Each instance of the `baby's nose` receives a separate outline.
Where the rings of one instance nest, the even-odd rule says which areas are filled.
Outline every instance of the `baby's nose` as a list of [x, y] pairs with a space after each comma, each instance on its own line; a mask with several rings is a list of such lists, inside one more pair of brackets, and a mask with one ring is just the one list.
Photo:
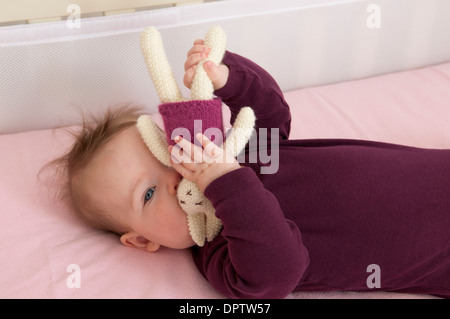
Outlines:
[[181, 180], [181, 176], [176, 170], [174, 174], [173, 172], [170, 178], [170, 182], [168, 184], [168, 192], [172, 195], [176, 195], [177, 193], [178, 186]]

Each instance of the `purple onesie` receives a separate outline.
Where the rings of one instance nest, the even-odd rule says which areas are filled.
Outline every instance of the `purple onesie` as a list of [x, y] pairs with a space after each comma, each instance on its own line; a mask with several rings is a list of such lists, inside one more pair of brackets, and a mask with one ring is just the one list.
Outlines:
[[[294, 291], [384, 291], [429, 294], [450, 299], [450, 150], [423, 149], [370, 141], [332, 139], [288, 140], [290, 128], [290, 110], [279, 87], [270, 75], [251, 61], [233, 53], [226, 52], [223, 62], [230, 68], [230, 75], [226, 86], [214, 93], [231, 108], [231, 124], [242, 106], [251, 106], [255, 112], [257, 128], [279, 128], [279, 166], [275, 173], [261, 175], [262, 162], [241, 163], [243, 167], [214, 180], [205, 191], [223, 224], [222, 232], [211, 242], [202, 247], [193, 247], [193, 258], [200, 271], [215, 288], [225, 296], [233, 298], [282, 298]], [[247, 153], [256, 152], [247, 148]]]

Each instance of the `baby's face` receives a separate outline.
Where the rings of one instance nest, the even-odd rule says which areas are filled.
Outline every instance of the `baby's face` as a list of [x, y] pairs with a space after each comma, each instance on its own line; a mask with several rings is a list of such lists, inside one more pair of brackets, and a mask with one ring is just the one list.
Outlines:
[[[177, 188], [181, 178], [175, 169], [164, 166], [153, 156], [145, 145], [136, 127], [132, 126], [120, 132], [103, 146], [86, 170], [86, 189], [100, 207], [128, 230], [128, 233], [137, 235], [140, 243], [148, 242], [172, 248], [185, 248], [195, 245], [189, 233], [186, 214], [180, 207], [176, 196]], [[126, 244], [122, 237], [122, 242]]]

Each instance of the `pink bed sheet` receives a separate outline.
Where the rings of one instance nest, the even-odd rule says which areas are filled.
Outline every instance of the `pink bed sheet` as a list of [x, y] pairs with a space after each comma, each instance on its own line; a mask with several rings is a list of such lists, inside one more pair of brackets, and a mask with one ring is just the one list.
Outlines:
[[[163, 249], [153, 255], [122, 246], [116, 236], [91, 229], [81, 223], [71, 214], [70, 209], [56, 199], [41, 180], [36, 178], [38, 172], [43, 165], [66, 149], [69, 141], [67, 135], [59, 131], [43, 130], [0, 136], [0, 258], [2, 262], [0, 273], [0, 298], [222, 298], [198, 272], [193, 264], [188, 250], [178, 251]], [[286, 99], [291, 106], [293, 118], [291, 138], [355, 138], [382, 141], [431, 148], [450, 148], [450, 63], [440, 65], [354, 81], [287, 92]], [[291, 293], [287, 298], [432, 298], [431, 296], [374, 292], [367, 293], [349, 292], [307, 293]]]

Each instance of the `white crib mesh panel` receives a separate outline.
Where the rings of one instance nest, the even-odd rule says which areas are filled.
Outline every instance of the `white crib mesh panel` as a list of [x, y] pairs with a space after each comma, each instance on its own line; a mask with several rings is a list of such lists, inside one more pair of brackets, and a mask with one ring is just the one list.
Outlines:
[[[145, 66], [139, 55], [139, 33], [71, 41], [60, 43], [45, 43], [25, 46], [18, 50], [14, 47], [3, 48], [1, 56], [14, 63], [2, 67], [1, 86], [2, 96], [0, 100], [2, 116], [0, 127], [5, 130], [37, 129], [80, 122], [75, 105], [94, 112], [103, 110], [107, 107], [119, 102], [134, 102], [139, 103], [154, 100], [148, 93], [152, 89], [152, 85], [147, 76]], [[5, 119], [4, 114], [9, 114], [9, 120]]]
[[[0, 133], [6, 133], [80, 123], [80, 117], [72, 104], [99, 114], [113, 104], [131, 102], [146, 106], [149, 112], [155, 111], [159, 101], [141, 55], [139, 41], [140, 32], [145, 26], [154, 25], [160, 29], [168, 57], [184, 96], [190, 96], [182, 84], [186, 54], [194, 39], [203, 37], [210, 25], [220, 24], [228, 34], [228, 49], [252, 59], [270, 72], [285, 91], [302, 87], [320, 85], [365, 77], [444, 62], [450, 60], [450, 0], [389, 0], [369, 1], [305, 0], [301, 1], [279, 0], [279, 6], [252, 14], [242, 13], [241, 4], [262, 4], [259, 0], [230, 0], [205, 5], [174, 9], [175, 16], [168, 14], [168, 10], [161, 11], [166, 20], [154, 13], [120, 16], [121, 27], [113, 26], [111, 17], [107, 18], [106, 30], [90, 33], [85, 30], [74, 36], [72, 30], [67, 31], [65, 22], [51, 24], [60, 31], [52, 30], [52, 38], [39, 37], [37, 41], [0, 41]], [[368, 5], [376, 3], [381, 8], [381, 25], [379, 29], [367, 28]], [[33, 26], [21, 26], [20, 32], [33, 32]], [[103, 24], [101, 17], [96, 23]], [[132, 18], [140, 18], [138, 23]], [[33, 37], [24, 33], [28, 39]]]

